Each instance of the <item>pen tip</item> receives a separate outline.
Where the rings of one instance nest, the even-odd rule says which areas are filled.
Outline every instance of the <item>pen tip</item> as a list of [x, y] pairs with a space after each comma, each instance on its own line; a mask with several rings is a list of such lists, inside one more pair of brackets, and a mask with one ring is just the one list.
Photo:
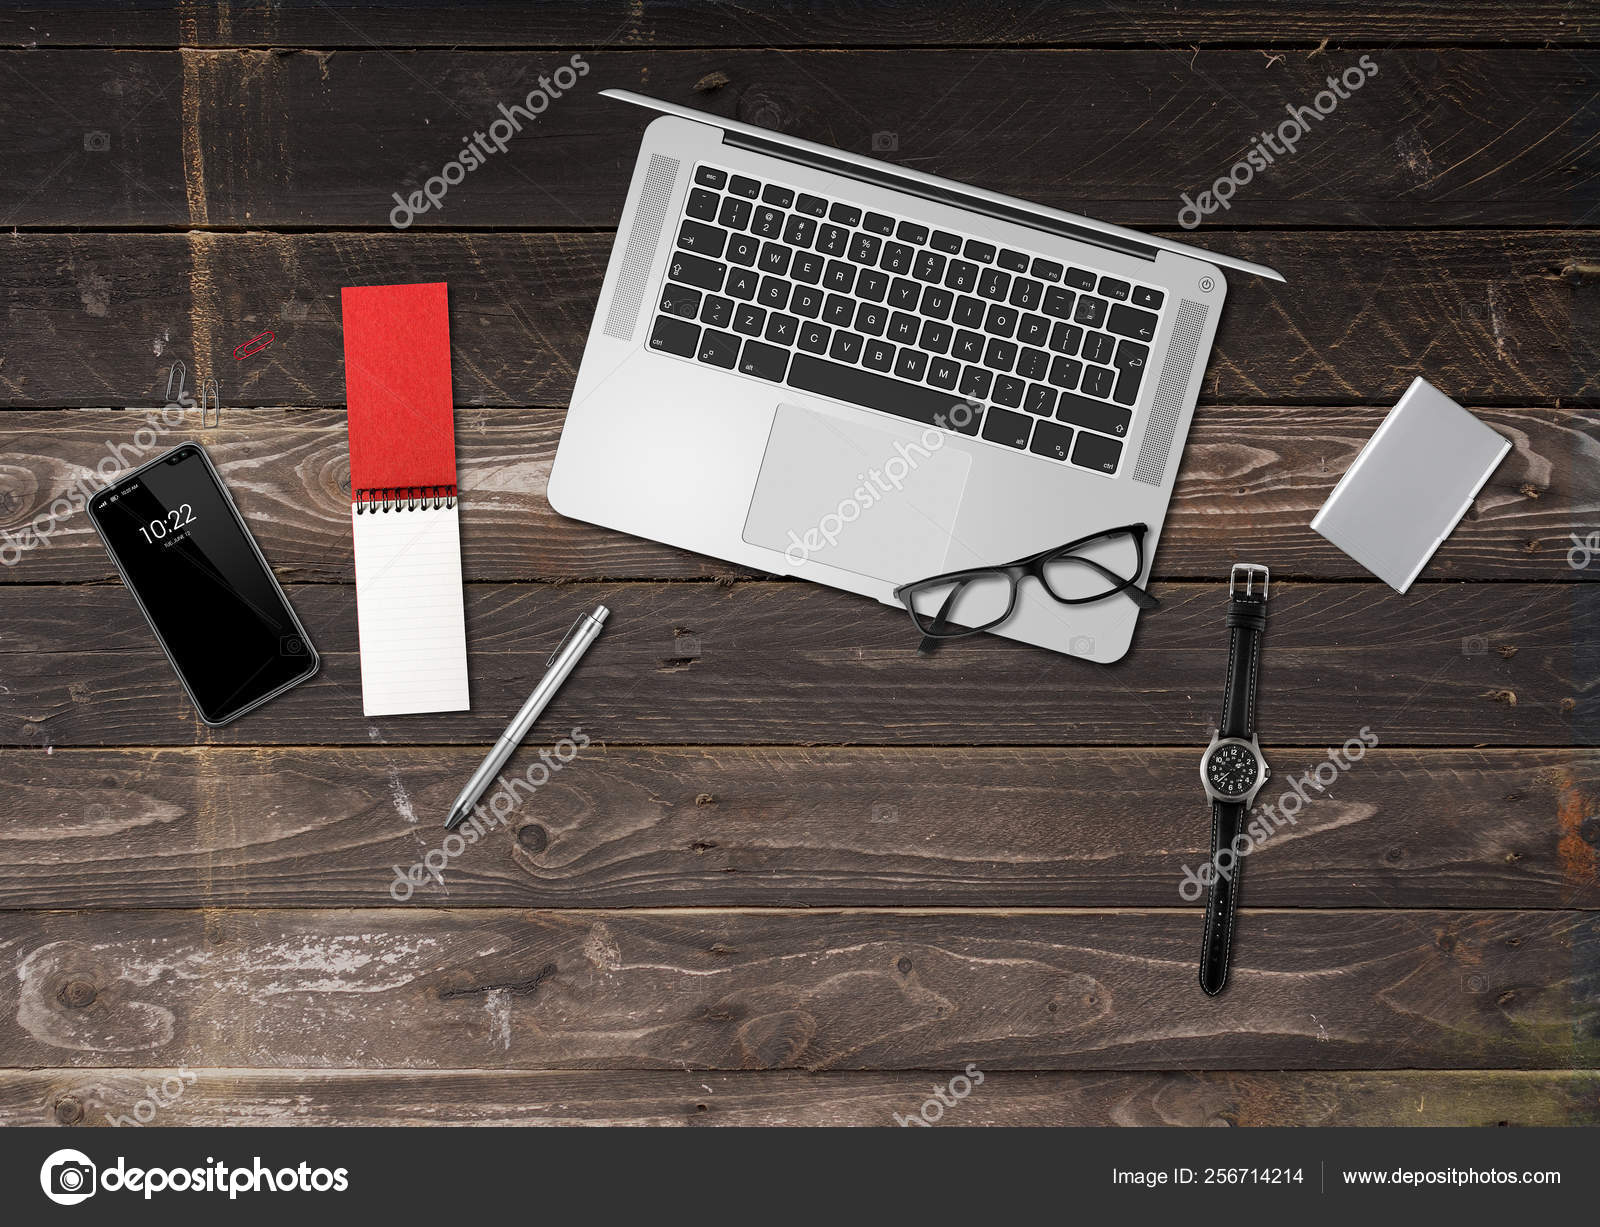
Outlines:
[[591, 616], [599, 623], [604, 623], [608, 617], [610, 611], [605, 605], [601, 604], [596, 609]]

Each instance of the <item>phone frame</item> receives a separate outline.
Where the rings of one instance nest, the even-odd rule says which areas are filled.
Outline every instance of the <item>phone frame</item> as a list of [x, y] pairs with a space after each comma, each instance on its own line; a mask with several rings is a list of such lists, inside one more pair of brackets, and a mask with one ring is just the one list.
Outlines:
[[[136, 468], [127, 471], [94, 492], [85, 505], [91, 521], [126, 589], [134, 599], [200, 719], [209, 727], [221, 727], [256, 709], [312, 677], [320, 670], [320, 657], [292, 605], [240, 512], [219, 472], [202, 445], [188, 439]], [[222, 494], [224, 502], [274, 590], [282, 601], [307, 655], [307, 670], [280, 686], [219, 719], [213, 720], [205, 714], [162, 632], [124, 568], [96, 511], [96, 504], [103, 496], [151, 469], [167, 463], [177, 454], [192, 449]]]

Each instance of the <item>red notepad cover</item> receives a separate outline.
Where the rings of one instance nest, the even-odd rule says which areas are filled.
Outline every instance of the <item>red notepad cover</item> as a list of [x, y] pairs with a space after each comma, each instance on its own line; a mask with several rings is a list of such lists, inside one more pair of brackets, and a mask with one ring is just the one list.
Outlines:
[[454, 493], [456, 479], [446, 283], [342, 288], [342, 305], [352, 494], [370, 490], [404, 490], [447, 487]]

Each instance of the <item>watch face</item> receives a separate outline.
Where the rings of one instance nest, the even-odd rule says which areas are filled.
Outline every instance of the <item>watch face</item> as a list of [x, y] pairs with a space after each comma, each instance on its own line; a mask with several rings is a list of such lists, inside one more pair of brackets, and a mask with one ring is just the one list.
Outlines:
[[1258, 773], [1257, 759], [1248, 748], [1240, 744], [1228, 743], [1219, 746], [1207, 762], [1207, 779], [1217, 792], [1228, 797], [1241, 797], [1248, 793], [1256, 781]]

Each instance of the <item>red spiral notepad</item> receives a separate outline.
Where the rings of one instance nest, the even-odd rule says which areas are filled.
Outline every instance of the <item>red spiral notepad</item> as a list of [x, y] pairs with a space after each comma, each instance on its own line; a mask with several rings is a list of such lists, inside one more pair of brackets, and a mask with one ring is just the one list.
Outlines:
[[364, 714], [369, 716], [464, 710], [469, 706], [454, 442], [446, 287], [445, 283], [345, 288], [342, 293], [355, 564]]

